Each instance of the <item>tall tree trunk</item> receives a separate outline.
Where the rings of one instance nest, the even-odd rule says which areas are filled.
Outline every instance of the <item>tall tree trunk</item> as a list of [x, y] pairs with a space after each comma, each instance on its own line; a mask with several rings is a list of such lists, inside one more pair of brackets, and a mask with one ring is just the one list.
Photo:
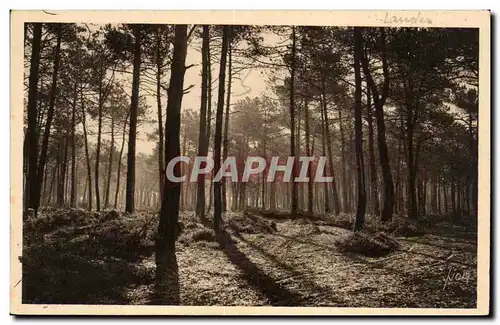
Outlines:
[[136, 161], [135, 156], [136, 148], [137, 120], [139, 97], [140, 71], [141, 61], [141, 27], [137, 25], [134, 25], [135, 44], [134, 48], [133, 73], [132, 90], [130, 114], [129, 133], [127, 160], [127, 173], [126, 196], [126, 202], [125, 211], [129, 213], [133, 213], [135, 206], [135, 169]]
[[[216, 116], [215, 134], [214, 145], [214, 170], [215, 172], [219, 171], [221, 164], [221, 152], [222, 130], [222, 124], [224, 105], [225, 78], [226, 76], [226, 65], [229, 37], [229, 26], [223, 26], [223, 33], [222, 48], [219, 72], [219, 77], [218, 98]], [[214, 216], [213, 225], [216, 233], [220, 232], [221, 228], [222, 202], [221, 180], [217, 181], [214, 181]]]
[[328, 163], [330, 175], [332, 178], [332, 182], [331, 182], [334, 211], [335, 215], [339, 215], [340, 211], [339, 194], [338, 196], [336, 177], [334, 170], [333, 159], [331, 138], [330, 136], [328, 116], [327, 111], [325, 79], [322, 80], [323, 98], [323, 110], [325, 125], [325, 134], [327, 142], [328, 158]]
[[51, 124], [52, 122], [57, 94], [57, 90], [58, 74], [60, 62], [60, 55], [62, 32], [59, 26], [57, 33], [57, 41], [54, 56], [52, 82], [50, 94], [49, 106], [47, 114], [43, 139], [39, 161], [37, 173], [37, 194], [35, 198], [36, 202], [35, 205], [35, 209], [38, 209], [40, 198], [41, 184], [43, 180], [43, 173], [45, 166], [48, 148], [50, 133]]
[[65, 206], [65, 186], [67, 166], [68, 148], [69, 139], [66, 136], [62, 160], [61, 167], [59, 175], [58, 183], [57, 196], [57, 202], [58, 206]]
[[345, 214], [349, 212], [348, 193], [348, 188], [346, 174], [347, 173], [346, 168], [346, 164], [345, 143], [345, 139], [343, 126], [341, 106], [338, 109], [339, 128], [341, 144], [341, 163], [342, 171], [341, 169], [342, 192], [342, 210]]
[[[321, 103], [320, 111], [321, 115], [321, 125], [322, 131], [321, 136], [322, 144], [322, 157], [326, 157], [327, 146], [326, 141], [326, 122], [324, 116], [323, 104]], [[328, 214], [329, 212], [330, 214], [330, 208], [328, 190], [328, 183], [324, 181], [323, 187], [324, 185], [324, 213]], [[320, 99], [322, 103], [325, 99], [321, 96]]]
[[77, 84], [75, 81], [74, 90], [74, 94], [72, 106], [71, 141], [72, 152], [71, 163], [71, 181], [70, 202], [70, 206], [75, 209], [76, 206], [76, 149], [76, 137], [75, 133], [76, 125], [76, 115], [77, 97], [78, 99], [77, 92]]
[[381, 29], [381, 51], [384, 79], [382, 92], [380, 96], [377, 86], [374, 81], [371, 73], [366, 55], [362, 55], [361, 58], [363, 70], [369, 87], [373, 96], [375, 108], [375, 115], [377, 126], [377, 137], [379, 152], [379, 159], [381, 166], [384, 191], [383, 210], [382, 208], [381, 220], [384, 222], [391, 220], [392, 218], [394, 207], [394, 187], [385, 133], [385, 124], [383, 107], [389, 94], [389, 73], [387, 59], [386, 60], [385, 35], [383, 29]]
[[[232, 75], [232, 44], [231, 46], [232, 38], [232, 28], [230, 25], [228, 33], [229, 33], [228, 40], [228, 73], [227, 92], [226, 103], [224, 127], [223, 148], [223, 160], [227, 159], [228, 151], [228, 143], [229, 121], [230, 103], [231, 97]], [[227, 211], [227, 202], [226, 193], [227, 181], [225, 177], [224, 177], [221, 184], [222, 200], [222, 209], [224, 212]]]
[[103, 97], [104, 99], [102, 80], [104, 78], [105, 72], [103, 72], [101, 66], [101, 71], [99, 76], [100, 80], [99, 81], [98, 114], [98, 129], [97, 134], [96, 153], [94, 169], [95, 188], [96, 202], [96, 210], [100, 211], [101, 206], [100, 205], [101, 201], [100, 196], [99, 168], [100, 164], [101, 140], [102, 135], [103, 103]]
[[356, 161], [357, 186], [358, 198], [354, 231], [358, 231], [362, 230], [364, 223], [366, 203], [365, 181], [364, 170], [363, 145], [363, 136], [361, 110], [362, 110], [361, 87], [361, 79], [360, 66], [361, 54], [363, 43], [360, 29], [355, 26], [354, 31], [355, 44], [354, 49], [354, 62], [355, 84], [355, 133]]
[[[409, 218], [413, 219], [417, 219], [418, 214], [417, 207], [416, 182], [416, 175], [417, 173], [415, 163], [414, 143], [413, 138], [413, 122], [407, 122], [407, 147], [408, 155], [407, 159], [408, 173], [408, 197], [409, 201], [408, 206], [408, 214]], [[412, 119], [410, 114], [407, 121]]]
[[372, 113], [371, 98], [371, 93], [369, 87], [367, 87], [367, 111], [368, 133], [368, 139], [369, 161], [370, 179], [371, 185], [370, 187], [371, 193], [372, 213], [378, 216], [380, 215], [380, 211], [378, 195], [377, 170], [375, 165], [374, 142], [374, 133]]
[[23, 158], [28, 160], [26, 188], [26, 200], [25, 204], [26, 208], [31, 208], [35, 209], [35, 213], [38, 209], [39, 204], [39, 190], [40, 184], [38, 183], [39, 179], [37, 172], [38, 146], [37, 105], [38, 89], [37, 89], [39, 74], [39, 68], [41, 41], [41, 23], [35, 23], [33, 29], [33, 33], [32, 50], [30, 62], [29, 88], [28, 93], [28, 126], [26, 136], [26, 152], [28, 156]]
[[[156, 271], [155, 286], [158, 303], [174, 305], [180, 303], [180, 296], [177, 259], [175, 252], [175, 243], [179, 233], [179, 227], [178, 220], [179, 216], [180, 184], [166, 177], [162, 199], [156, 244]], [[166, 112], [167, 112], [167, 124], [165, 138], [165, 148], [166, 164], [180, 155], [180, 125], [184, 78], [186, 68], [185, 64], [187, 49], [187, 25], [175, 25], [175, 32], [173, 54]], [[174, 165], [174, 175], [180, 177], [180, 163]]]
[[[208, 59], [207, 64], [208, 66], [207, 71], [208, 75], [207, 82], [208, 86], [207, 93], [207, 134], [208, 148], [210, 148], [210, 141], [212, 138], [211, 124], [212, 122], [212, 75], [211, 62], [211, 58], [210, 43], [207, 50]], [[212, 207], [213, 199], [213, 182], [212, 180], [214, 176], [214, 172], [211, 172], [209, 186], [209, 191], [208, 205], [206, 211], [211, 211]], [[210, 36], [209, 39], [210, 41]]]
[[87, 180], [89, 185], [88, 188], [88, 211], [92, 211], [92, 178], [91, 173], [92, 173], [90, 161], [89, 147], [88, 142], [88, 138], [86, 124], [86, 115], [83, 97], [83, 89], [81, 89], [81, 101], [82, 119], [82, 123], [84, 135], [84, 142], [86, 162], [87, 172]]
[[111, 120], [111, 137], [110, 150], [108, 164], [108, 169], [106, 185], [105, 194], [105, 199], [104, 206], [106, 209], [109, 205], [110, 189], [113, 163], [114, 151], [115, 150], [114, 146], [115, 142], [114, 135], [114, 129], [115, 123], [114, 118], [114, 114], [112, 111]]
[[39, 205], [45, 204], [47, 196], [47, 187], [48, 171], [49, 167], [46, 165], [44, 173], [43, 187], [41, 199], [41, 204]]
[[291, 206], [291, 216], [292, 218], [297, 216], [298, 208], [298, 183], [294, 180], [297, 175], [298, 163], [295, 153], [295, 87], [296, 44], [296, 33], [295, 26], [292, 26], [292, 39], [291, 58], [290, 81], [290, 87], [289, 91], [290, 101], [290, 130], [291, 128], [290, 137], [290, 153], [291, 157], [294, 157], [292, 172], [292, 177]]
[[[309, 113], [309, 109], [307, 100], [304, 107], [305, 111], [305, 117], [304, 115], [305, 123], [305, 128], [306, 148], [306, 152], [308, 157], [312, 157], [312, 153], [310, 143], [310, 128]], [[313, 182], [311, 170], [313, 166], [309, 165], [307, 176], [309, 178], [307, 186], [308, 199], [307, 200], [308, 204], [307, 207], [307, 211], [309, 214], [313, 214]]]
[[[297, 105], [295, 105], [296, 110], [295, 113], [296, 123], [295, 121], [296, 126], [295, 145], [295, 159], [299, 159], [301, 150], [300, 147], [301, 135], [300, 137], [301, 131], [301, 108], [302, 102]], [[297, 206], [298, 210], [302, 210], [301, 200], [302, 196], [301, 195], [302, 190], [301, 187], [302, 183], [299, 182], [297, 185], [297, 195], [298, 199]], [[297, 161], [297, 170], [299, 170], [299, 164]]]
[[130, 111], [129, 113], [125, 119], [123, 127], [122, 136], [122, 140], [118, 161], [118, 165], [116, 181], [116, 187], [114, 201], [114, 209], [117, 209], [118, 199], [120, 188], [121, 172], [122, 162], [122, 158], [124, 149], [126, 134], [127, 121], [129, 118]]
[[160, 31], [158, 27], [156, 30], [156, 67], [157, 71], [156, 76], [156, 92], [157, 106], [158, 128], [159, 141], [158, 142], [158, 157], [159, 183], [159, 187], [160, 195], [162, 196], [165, 177], [164, 154], [163, 124], [162, 119], [162, 110], [161, 91], [162, 87], [161, 83], [163, 64], [162, 56], [161, 51], [161, 40]]
[[47, 205], [49, 205], [51, 204], [54, 190], [55, 183], [56, 181], [56, 177], [59, 165], [59, 159], [57, 159], [52, 172], [51, 182], [49, 188], [49, 193], [47, 201]]
[[452, 216], [454, 222], [457, 216], [457, 210], [456, 193], [455, 178], [452, 174], [450, 189], [450, 192]]
[[[181, 184], [180, 191], [181, 199], [180, 206], [180, 210], [182, 211], [186, 210], [187, 192], [187, 182], [182, 182]], [[181, 155], [185, 156], [187, 151], [187, 128], [185, 125], [182, 140], [182, 148]], [[181, 164], [181, 173], [184, 174], [185, 172], [185, 166]]]
[[[198, 144], [198, 157], [205, 157], [208, 155], [209, 135], [207, 131], [207, 114], [208, 86], [209, 65], [208, 61], [210, 60], [209, 53], [210, 40], [209, 31], [209, 25], [203, 25], [202, 58], [202, 77], [201, 94], [200, 117], [200, 124]], [[198, 175], [197, 184], [197, 193], [196, 214], [200, 220], [205, 221], [205, 179], [206, 175]]]

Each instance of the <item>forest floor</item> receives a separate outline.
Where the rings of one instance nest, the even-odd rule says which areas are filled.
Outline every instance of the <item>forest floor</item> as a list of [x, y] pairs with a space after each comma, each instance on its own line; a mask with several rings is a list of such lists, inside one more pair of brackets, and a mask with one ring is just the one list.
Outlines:
[[[223, 246], [219, 243], [210, 229], [197, 222], [193, 213], [183, 213], [181, 217], [182, 231], [177, 244], [177, 257], [179, 269], [180, 301], [181, 305], [297, 306], [376, 307], [476, 308], [477, 235], [468, 227], [442, 223], [433, 231], [409, 232], [392, 231], [388, 236], [396, 244], [393, 250], [373, 240], [384, 248], [382, 254], [366, 249], [344, 249], [353, 238], [348, 216], [342, 222], [332, 217], [301, 218], [293, 220], [271, 214], [247, 213], [226, 213], [225, 223], [230, 239]], [[155, 265], [153, 239], [158, 217], [146, 212], [129, 215], [112, 212], [90, 214], [81, 210], [59, 209], [48, 209], [41, 212], [38, 217], [25, 222], [23, 237], [23, 302], [41, 304], [149, 304], [153, 293]], [[367, 232], [366, 239], [374, 235]]]

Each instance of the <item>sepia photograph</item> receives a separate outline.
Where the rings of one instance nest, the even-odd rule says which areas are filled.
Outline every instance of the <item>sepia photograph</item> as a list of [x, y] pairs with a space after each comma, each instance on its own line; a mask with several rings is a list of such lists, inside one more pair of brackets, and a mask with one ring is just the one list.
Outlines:
[[11, 314], [240, 314], [374, 314], [489, 315], [490, 214], [490, 12], [484, 11], [232, 12], [11, 11]]

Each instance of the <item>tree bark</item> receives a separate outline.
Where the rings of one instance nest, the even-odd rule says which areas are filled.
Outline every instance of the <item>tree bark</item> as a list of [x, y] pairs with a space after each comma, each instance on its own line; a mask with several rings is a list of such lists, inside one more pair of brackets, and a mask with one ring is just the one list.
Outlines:
[[381, 30], [381, 52], [384, 78], [382, 92], [380, 95], [369, 68], [367, 56], [363, 55], [361, 56], [361, 60], [364, 73], [372, 94], [375, 107], [375, 115], [377, 126], [377, 137], [379, 152], [379, 159], [381, 166], [384, 191], [384, 196], [381, 220], [384, 222], [391, 220], [392, 218], [394, 207], [394, 187], [388, 152], [387, 145], [383, 107], [389, 94], [389, 73], [385, 50], [385, 34], [382, 28]]
[[[232, 27], [229, 27], [228, 46], [228, 73], [227, 92], [226, 103], [224, 127], [223, 148], [223, 160], [227, 159], [228, 151], [228, 143], [229, 121], [230, 103], [231, 97], [232, 75], [232, 44], [231, 46], [232, 38]], [[221, 184], [222, 200], [222, 209], [225, 213], [227, 210], [227, 202], [226, 194], [227, 180], [224, 176]]]
[[345, 143], [345, 139], [342, 118], [342, 114], [341, 107], [339, 107], [338, 110], [339, 128], [341, 144], [341, 164], [342, 168], [341, 172], [342, 190], [342, 210], [344, 213], [348, 213], [350, 209], [349, 210], [348, 193], [348, 188], [346, 174], [346, 164]]
[[120, 189], [121, 172], [122, 162], [122, 158], [124, 149], [126, 133], [127, 121], [129, 117], [130, 112], [125, 119], [123, 127], [122, 136], [122, 142], [118, 160], [118, 167], [117, 172], [116, 187], [114, 201], [114, 209], [117, 209], [118, 198]]
[[[229, 26], [223, 26], [223, 33], [222, 48], [219, 72], [219, 77], [218, 98], [216, 116], [214, 147], [214, 170], [215, 172], [219, 171], [221, 164], [221, 152], [222, 130], [222, 124], [224, 105], [225, 78], [226, 76], [226, 63], [228, 50], [229, 34]], [[223, 207], [222, 206], [222, 196], [221, 181], [214, 181], [214, 215], [213, 224], [215, 232], [218, 233], [221, 231], [221, 220]]]
[[161, 81], [162, 75], [163, 61], [161, 51], [161, 38], [159, 28], [156, 28], [156, 67], [157, 71], [156, 76], [156, 92], [157, 106], [158, 128], [159, 141], [158, 142], [158, 157], [159, 183], [159, 187], [160, 195], [162, 196], [165, 177], [164, 154], [164, 147], [162, 113], [161, 88], [162, 89]]
[[107, 208], [109, 205], [110, 190], [111, 182], [112, 169], [113, 165], [114, 149], [115, 151], [114, 145], [115, 139], [114, 132], [115, 122], [114, 118], [114, 114], [112, 111], [111, 116], [111, 133], [110, 150], [109, 154], [107, 179], [106, 183], [105, 196], [104, 208]]
[[[321, 135], [322, 145], [322, 156], [326, 158], [326, 153], [327, 149], [326, 146], [326, 122], [324, 116], [323, 104], [321, 103], [320, 111], [321, 115], [321, 123], [322, 131]], [[330, 208], [328, 190], [328, 183], [324, 181], [323, 187], [324, 185], [324, 211], [326, 214], [330, 213]], [[324, 98], [321, 96], [319, 101], [323, 102]]]
[[[198, 157], [205, 157], [208, 155], [209, 135], [207, 132], [207, 116], [208, 84], [209, 66], [208, 61], [210, 60], [209, 53], [210, 40], [209, 37], [209, 25], [203, 25], [202, 58], [202, 75], [201, 94], [200, 117], [200, 124], [198, 144]], [[205, 181], [206, 175], [198, 175], [197, 184], [197, 193], [196, 214], [201, 221], [205, 222]]]
[[361, 80], [360, 65], [362, 46], [362, 42], [361, 30], [355, 26], [354, 31], [355, 44], [354, 51], [354, 62], [355, 84], [355, 136], [356, 158], [357, 184], [358, 198], [354, 231], [358, 231], [362, 230], [364, 224], [366, 203], [365, 180], [364, 171], [363, 144], [363, 136], [361, 110], [362, 103], [361, 96]]
[[96, 210], [100, 212], [100, 201], [101, 203], [100, 194], [99, 174], [101, 143], [102, 125], [103, 111], [102, 113], [103, 105], [103, 89], [102, 80], [104, 77], [104, 73], [101, 66], [100, 77], [99, 83], [98, 112], [98, 128], [96, 150], [96, 155], [95, 160], [94, 171], [96, 203]]
[[[309, 113], [309, 109], [307, 100], [304, 107], [305, 111], [304, 117], [305, 121], [305, 128], [306, 148], [306, 152], [308, 157], [312, 157], [312, 153], [310, 145], [310, 128]], [[307, 208], [307, 212], [312, 215], [314, 211], [313, 208], [313, 182], [311, 170], [313, 166], [309, 165], [307, 176], [309, 179], [307, 185], [307, 189], [308, 197], [307, 201], [308, 203]]]
[[33, 30], [32, 52], [30, 62], [29, 88], [28, 93], [28, 125], [26, 139], [27, 158], [28, 162], [26, 187], [26, 200], [25, 204], [26, 208], [30, 208], [35, 209], [35, 213], [37, 212], [39, 204], [39, 199], [36, 198], [39, 196], [39, 190], [40, 184], [38, 184], [39, 178], [37, 174], [38, 145], [37, 106], [38, 89], [37, 88], [39, 76], [39, 68], [41, 41], [41, 32], [42, 28], [41, 23], [35, 23]]
[[75, 209], [76, 205], [76, 137], [75, 133], [76, 125], [76, 116], [77, 94], [77, 82], [75, 82], [74, 89], [74, 94], [72, 106], [71, 137], [72, 156], [71, 159], [71, 181], [70, 202], [70, 206]]
[[91, 173], [92, 173], [90, 161], [89, 147], [88, 142], [88, 138], [86, 124], [86, 116], [84, 103], [83, 96], [83, 88], [81, 91], [81, 97], [82, 123], [84, 135], [84, 142], [86, 162], [87, 171], [88, 191], [88, 211], [92, 211], [92, 178]]
[[380, 215], [380, 211], [378, 195], [377, 172], [375, 163], [374, 144], [374, 133], [372, 113], [371, 100], [371, 93], [369, 87], [367, 87], [367, 111], [368, 133], [368, 139], [369, 161], [370, 179], [371, 185], [370, 187], [371, 193], [372, 213], [378, 216]]
[[38, 209], [40, 198], [41, 184], [43, 180], [43, 172], [44, 172], [47, 155], [50, 134], [50, 130], [53, 118], [55, 105], [57, 94], [57, 90], [58, 74], [60, 62], [60, 54], [62, 34], [60, 26], [57, 31], [57, 42], [55, 51], [54, 55], [53, 68], [52, 81], [49, 104], [43, 139], [39, 161], [37, 173], [37, 194], [35, 198], [36, 202], [35, 205], [35, 209]]
[[332, 188], [332, 195], [335, 215], [339, 215], [340, 211], [339, 194], [338, 196], [336, 177], [334, 169], [333, 162], [332, 145], [330, 136], [328, 116], [327, 111], [326, 98], [325, 79], [322, 80], [323, 86], [322, 84], [323, 92], [323, 110], [325, 125], [325, 134], [327, 143], [328, 157], [328, 163], [330, 175], [332, 178], [331, 186]]
[[126, 204], [125, 211], [129, 213], [133, 212], [135, 208], [135, 169], [136, 161], [135, 157], [136, 145], [137, 121], [139, 94], [140, 75], [141, 57], [141, 27], [136, 25], [134, 26], [135, 44], [134, 48], [133, 77], [132, 86], [131, 107], [130, 112], [129, 135], [127, 161], [127, 173], [126, 196]]
[[[179, 214], [180, 187], [182, 183], [174, 182], [166, 176], [162, 199], [156, 244], [156, 269], [155, 286], [158, 303], [174, 305], [180, 303], [180, 297], [178, 271], [178, 266], [175, 251], [175, 243], [179, 233], [179, 226], [178, 222]], [[166, 164], [180, 155], [180, 125], [184, 78], [186, 68], [185, 64], [187, 49], [187, 25], [175, 25], [175, 32], [173, 54], [166, 112], [167, 112], [167, 122], [165, 141], [165, 148]], [[180, 177], [180, 163], [174, 165], [174, 175]]]
[[298, 183], [294, 181], [298, 171], [297, 172], [298, 167], [297, 158], [295, 154], [295, 90], [295, 86], [296, 54], [296, 33], [295, 26], [292, 26], [292, 39], [291, 58], [290, 81], [290, 87], [289, 91], [290, 101], [290, 145], [290, 154], [294, 159], [292, 171], [292, 177], [291, 206], [291, 217], [293, 218], [297, 216], [298, 210]]

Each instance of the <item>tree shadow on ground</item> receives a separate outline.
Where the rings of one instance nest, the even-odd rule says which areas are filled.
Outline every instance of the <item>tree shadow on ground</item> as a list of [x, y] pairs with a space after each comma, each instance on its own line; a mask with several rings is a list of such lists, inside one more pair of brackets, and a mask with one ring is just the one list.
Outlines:
[[217, 241], [221, 249], [235, 266], [241, 271], [244, 278], [248, 284], [256, 289], [266, 296], [270, 305], [277, 306], [299, 306], [303, 305], [304, 297], [298, 293], [292, 292], [278, 283], [270, 277], [256, 265], [243, 253], [238, 249], [229, 233], [223, 232], [217, 235]]
[[149, 305], [180, 305], [180, 294], [179, 271], [175, 245], [167, 247], [163, 244], [159, 244], [156, 251], [155, 258], [156, 265], [155, 276], [155, 287], [153, 292], [151, 293], [149, 301], [146, 303]]
[[[284, 270], [291, 275], [290, 279], [292, 279], [298, 283], [302, 287], [311, 295], [318, 296], [327, 296], [333, 298], [337, 296], [335, 292], [331, 291], [328, 287], [324, 286], [318, 286], [315, 282], [308, 279], [306, 277], [307, 274], [303, 272], [301, 273], [291, 266], [283, 263], [274, 255], [263, 249], [262, 247], [255, 244], [245, 238], [240, 234], [238, 233], [234, 235], [240, 240], [250, 246], [250, 248], [256, 251], [265, 257], [279, 268]], [[347, 306], [341, 300], [335, 299], [332, 305], [339, 306]], [[307, 299], [303, 302], [307, 303]]]
[[294, 236], [289, 236], [281, 234], [275, 234], [275, 235], [291, 241], [306, 245], [311, 245], [328, 250], [334, 252], [338, 253], [334, 245], [330, 246], [320, 244], [313, 241], [308, 241], [300, 239]]
[[[448, 246], [438, 244], [434, 242], [430, 239], [427, 240], [425, 239], [403, 238], [401, 238], [401, 240], [412, 243], [431, 246], [442, 249], [449, 250], [451, 249], [460, 250], [471, 253], [477, 253], [476, 247], [472, 248], [468, 247], [469, 246], [474, 246], [477, 244], [473, 243], [465, 243], [461, 242], [451, 241], [453, 243]], [[456, 246], [452, 245], [455, 244]]]

